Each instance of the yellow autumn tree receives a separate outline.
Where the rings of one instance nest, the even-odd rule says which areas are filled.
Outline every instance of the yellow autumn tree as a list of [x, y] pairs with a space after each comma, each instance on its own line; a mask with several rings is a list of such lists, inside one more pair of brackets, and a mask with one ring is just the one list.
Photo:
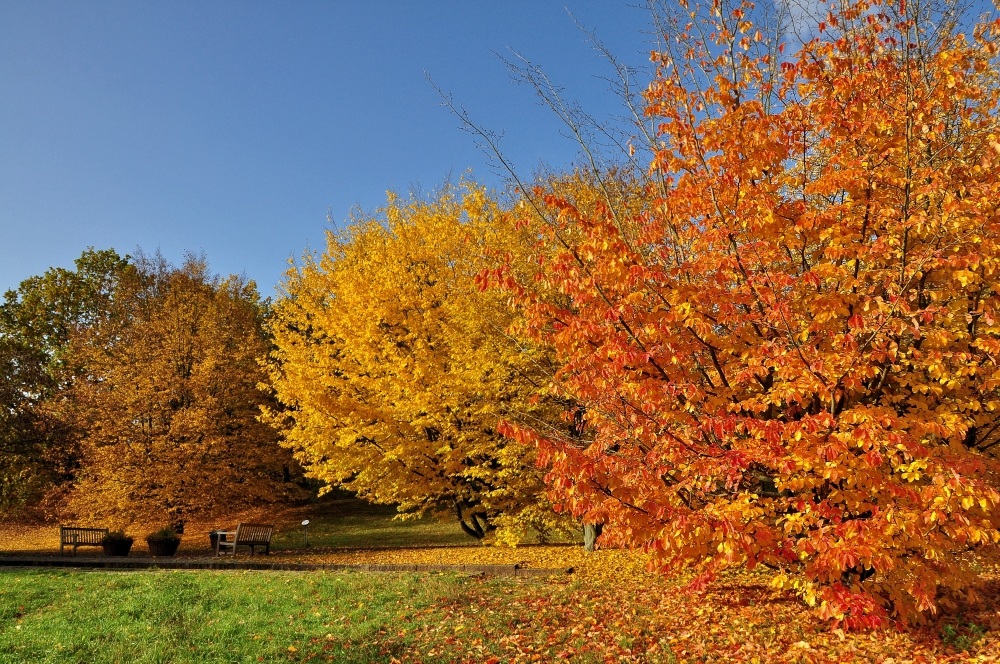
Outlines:
[[256, 386], [267, 377], [258, 361], [269, 349], [262, 327], [265, 310], [253, 283], [238, 277], [220, 278], [211, 276], [203, 259], [191, 257], [178, 269], [158, 260], [140, 259], [134, 274], [119, 285], [109, 311], [72, 344], [73, 359], [85, 368], [85, 376], [76, 382], [69, 399], [84, 434], [82, 465], [71, 496], [70, 509], [79, 515], [122, 525], [141, 519], [175, 523], [191, 516], [220, 513], [284, 499], [296, 486], [287, 482], [292, 458], [277, 442], [277, 431], [258, 419], [259, 409], [268, 399]]
[[508, 258], [530, 245], [499, 206], [480, 189], [470, 185], [461, 188], [445, 187], [433, 200], [402, 199], [392, 194], [379, 215], [358, 219], [343, 232], [329, 234], [325, 253], [307, 256], [285, 276], [284, 293], [275, 304], [269, 328], [275, 343], [270, 366], [276, 397], [287, 409], [271, 416], [285, 420], [284, 440], [311, 476], [350, 490], [375, 503], [397, 504], [402, 515], [431, 513], [453, 515], [468, 534], [481, 539], [499, 527], [498, 535], [516, 538], [529, 526], [544, 532], [561, 523], [545, 499], [542, 472], [536, 467], [533, 448], [502, 437], [496, 430], [499, 418], [544, 420], [559, 410], [530, 397], [545, 382], [546, 354], [517, 343], [505, 333], [515, 315], [504, 293], [480, 290], [475, 276], [502, 257]]

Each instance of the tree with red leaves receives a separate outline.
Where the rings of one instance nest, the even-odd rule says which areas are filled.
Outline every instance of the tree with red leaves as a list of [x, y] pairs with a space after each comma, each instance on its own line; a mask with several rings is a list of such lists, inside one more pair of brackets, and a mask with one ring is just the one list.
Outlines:
[[523, 333], [557, 350], [560, 368], [552, 384], [586, 415], [583, 437], [511, 423], [505, 433], [538, 446], [558, 502], [589, 522], [606, 523], [602, 542], [648, 549], [665, 570], [686, 562], [699, 570], [695, 588], [726, 567], [765, 565], [774, 570], [774, 584], [796, 590], [821, 616], [848, 627], [875, 627], [897, 619], [913, 622], [970, 595], [973, 576], [961, 551], [1000, 541], [992, 450], [1000, 447], [1000, 130], [996, 57], [997, 22], [980, 19], [963, 35], [950, 8], [865, 0], [834, 5], [795, 54], [784, 53], [788, 31], [763, 28], [752, 5], [684, 10], [655, 60], [659, 71], [645, 94], [650, 163], [622, 193], [621, 177], [593, 172], [587, 187], [562, 181], [526, 194], [532, 216], [544, 218], [544, 240], [558, 249], [543, 260], [543, 289], [502, 272], [492, 275], [514, 291], [527, 311]]

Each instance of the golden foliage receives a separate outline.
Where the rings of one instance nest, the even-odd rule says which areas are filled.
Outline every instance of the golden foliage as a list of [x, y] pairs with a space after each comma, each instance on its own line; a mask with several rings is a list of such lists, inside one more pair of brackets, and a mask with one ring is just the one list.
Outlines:
[[272, 414], [275, 419], [288, 418], [284, 439], [311, 476], [351, 490], [374, 503], [396, 503], [403, 514], [444, 513], [455, 515], [469, 533], [481, 537], [499, 526], [502, 536], [516, 540], [525, 527], [548, 530], [560, 523], [543, 497], [542, 472], [535, 467], [533, 447], [500, 437], [496, 429], [499, 418], [545, 417], [545, 409], [531, 401], [545, 357], [530, 347], [518, 344], [504, 332], [516, 315], [502, 292], [480, 290], [475, 275], [492, 264], [491, 254], [508, 255], [524, 246], [521, 234], [482, 189], [469, 185], [460, 191], [447, 186], [432, 201], [402, 200], [392, 195], [380, 216], [358, 219], [342, 233], [329, 233], [326, 251], [321, 256], [309, 255], [286, 275], [285, 294], [275, 304], [270, 329], [275, 345], [270, 367], [276, 397], [287, 409]]
[[276, 431], [258, 420], [259, 408], [266, 398], [256, 387], [266, 376], [258, 361], [268, 348], [262, 329], [263, 309], [254, 285], [234, 276], [222, 281], [209, 275], [204, 262], [191, 258], [180, 269], [154, 263], [140, 264], [133, 279], [123, 281], [106, 316], [77, 339], [73, 348], [74, 360], [86, 368], [86, 378], [77, 381], [71, 392], [71, 406], [85, 432], [83, 461], [69, 505], [79, 516], [115, 525], [141, 519], [170, 522], [280, 499], [288, 486], [282, 481], [291, 460], [278, 444]]

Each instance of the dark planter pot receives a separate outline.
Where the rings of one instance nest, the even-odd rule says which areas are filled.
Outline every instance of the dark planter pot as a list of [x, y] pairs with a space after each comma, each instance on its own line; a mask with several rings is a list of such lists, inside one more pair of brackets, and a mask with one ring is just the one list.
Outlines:
[[211, 545], [211, 548], [214, 552], [217, 548], [217, 545], [220, 535], [223, 531], [214, 530], [209, 532], [210, 541]]
[[115, 540], [102, 542], [102, 545], [105, 555], [110, 556], [127, 557], [134, 542], [133, 538], [128, 538], [124, 540]]
[[174, 556], [181, 542], [180, 538], [165, 539], [161, 538], [147, 538], [147, 542], [150, 554], [154, 556]]

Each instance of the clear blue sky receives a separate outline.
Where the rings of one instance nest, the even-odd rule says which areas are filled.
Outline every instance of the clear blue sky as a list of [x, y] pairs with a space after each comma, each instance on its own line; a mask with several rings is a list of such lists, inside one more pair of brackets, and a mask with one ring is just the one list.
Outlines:
[[384, 201], [385, 190], [434, 189], [450, 174], [455, 178], [470, 169], [478, 180], [500, 185], [487, 159], [425, 78], [425, 71], [483, 126], [504, 132], [503, 149], [528, 176], [542, 163], [561, 168], [576, 159], [577, 149], [527, 86], [515, 84], [497, 54], [515, 48], [541, 66], [572, 97], [599, 118], [621, 113], [621, 106], [603, 79], [612, 72], [567, 13], [595, 32], [625, 62], [647, 68], [651, 41], [647, 10], [633, 0], [376, 1], [160, 1], [154, 2], [3, 0], [0, 13], [0, 292], [51, 266], [68, 266], [88, 245], [131, 254], [137, 246], [179, 263], [185, 251], [204, 252], [216, 273], [246, 273], [269, 296], [291, 257], [323, 245], [327, 214], [344, 223], [353, 207], [372, 211]]

